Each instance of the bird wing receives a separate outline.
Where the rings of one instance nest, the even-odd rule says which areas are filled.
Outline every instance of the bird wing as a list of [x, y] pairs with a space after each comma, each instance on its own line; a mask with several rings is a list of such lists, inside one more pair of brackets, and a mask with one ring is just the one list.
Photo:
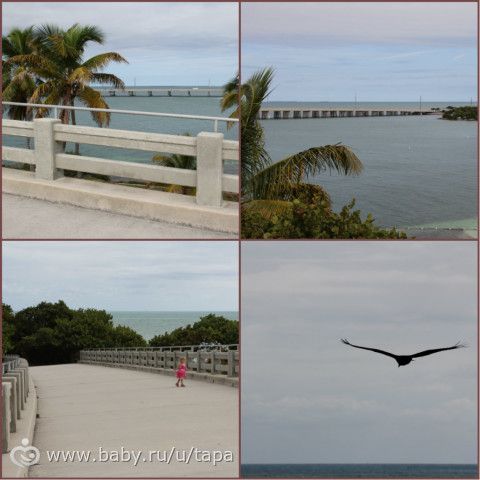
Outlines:
[[368, 350], [385, 355], [396, 359], [397, 355], [379, 349], [367, 347], [364, 347], [352, 344], [347, 340], [345, 339], [341, 339], [342, 343], [356, 348]]
[[454, 346], [442, 348], [432, 349], [426, 350], [412, 355], [412, 359], [413, 358], [421, 357], [433, 354], [441, 351], [457, 349], [466, 347], [466, 345], [459, 343], [458, 343], [454, 345]]

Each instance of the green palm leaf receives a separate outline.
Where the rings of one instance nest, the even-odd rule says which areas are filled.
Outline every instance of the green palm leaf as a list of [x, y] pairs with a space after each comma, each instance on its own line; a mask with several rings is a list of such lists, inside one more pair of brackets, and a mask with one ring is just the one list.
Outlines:
[[327, 170], [334, 171], [346, 175], [356, 175], [361, 173], [363, 167], [361, 162], [355, 154], [347, 147], [343, 145], [338, 144], [318, 147], [314, 147], [290, 156], [285, 159], [270, 165], [254, 175], [252, 179], [252, 186], [253, 198], [274, 198], [286, 186], [299, 184], [305, 179]]

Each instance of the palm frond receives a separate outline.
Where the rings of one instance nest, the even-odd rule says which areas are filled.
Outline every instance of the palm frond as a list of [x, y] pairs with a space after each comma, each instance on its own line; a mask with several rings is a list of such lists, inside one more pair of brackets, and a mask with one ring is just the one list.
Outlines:
[[[78, 99], [88, 107], [93, 108], [97, 108], [108, 109], [109, 107], [107, 103], [104, 99], [100, 92], [88, 86], [86, 86], [80, 90], [77, 96]], [[91, 112], [91, 115], [94, 121], [100, 126], [108, 126], [110, 122], [110, 113], [106, 112]]]
[[84, 62], [83, 66], [93, 71], [96, 71], [106, 66], [111, 62], [124, 63], [129, 63], [124, 57], [119, 54], [115, 52], [106, 52], [92, 57]]
[[104, 84], [111, 85], [116, 88], [120, 89], [124, 89], [125, 85], [123, 81], [119, 78], [113, 74], [101, 73], [92, 73], [92, 82], [98, 84]]
[[255, 174], [251, 180], [253, 198], [271, 198], [276, 196], [280, 188], [286, 185], [299, 184], [305, 179], [327, 170], [336, 171], [345, 175], [356, 175], [362, 172], [363, 166], [360, 160], [349, 147], [338, 144], [311, 148], [288, 157], [263, 169]]
[[83, 84], [87, 83], [93, 79], [93, 75], [92, 71], [87, 68], [83, 66], [80, 66], [76, 68], [68, 75], [67, 80], [70, 83], [78, 82]]

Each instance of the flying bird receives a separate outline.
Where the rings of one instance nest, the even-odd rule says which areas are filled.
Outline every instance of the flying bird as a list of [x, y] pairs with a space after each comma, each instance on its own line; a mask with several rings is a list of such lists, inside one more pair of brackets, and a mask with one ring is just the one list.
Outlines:
[[453, 346], [449, 347], [433, 349], [426, 350], [410, 355], [398, 355], [382, 350], [374, 348], [365, 347], [357, 345], [351, 344], [347, 339], [340, 339], [343, 343], [352, 347], [361, 349], [368, 350], [388, 356], [395, 359], [398, 364], [398, 367], [407, 365], [412, 362], [416, 358], [421, 357], [433, 354], [439, 352], [447, 350], [450, 350], [467, 347], [459, 342]]

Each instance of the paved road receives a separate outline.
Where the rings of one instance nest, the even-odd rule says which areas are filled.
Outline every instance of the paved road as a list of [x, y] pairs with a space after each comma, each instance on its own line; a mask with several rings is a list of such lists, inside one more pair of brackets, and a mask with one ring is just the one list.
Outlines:
[[230, 234], [177, 225], [89, 209], [63, 204], [55, 203], [3, 193], [3, 237], [18, 239], [43, 239], [47, 238], [70, 239], [142, 239], [165, 239], [180, 238], [184, 239], [229, 238], [237, 238]]
[[[146, 372], [79, 364], [31, 367], [30, 371], [37, 389], [39, 417], [36, 424], [33, 445], [41, 450], [40, 463], [30, 468], [29, 477], [179, 477], [238, 477], [238, 389], [231, 387], [194, 380], [186, 382], [186, 388], [175, 388], [174, 377]], [[151, 450], [189, 450], [193, 447], [206, 451], [219, 450], [230, 450], [234, 452], [234, 463], [220, 463], [215, 467], [210, 463], [192, 461], [188, 464], [177, 461], [175, 453], [171, 464], [140, 461], [136, 467], [130, 462], [78, 462], [48, 462], [45, 450], [90, 450], [97, 460], [100, 446], [106, 451], [120, 451], [122, 446], [128, 450], [142, 451], [146, 457]]]

